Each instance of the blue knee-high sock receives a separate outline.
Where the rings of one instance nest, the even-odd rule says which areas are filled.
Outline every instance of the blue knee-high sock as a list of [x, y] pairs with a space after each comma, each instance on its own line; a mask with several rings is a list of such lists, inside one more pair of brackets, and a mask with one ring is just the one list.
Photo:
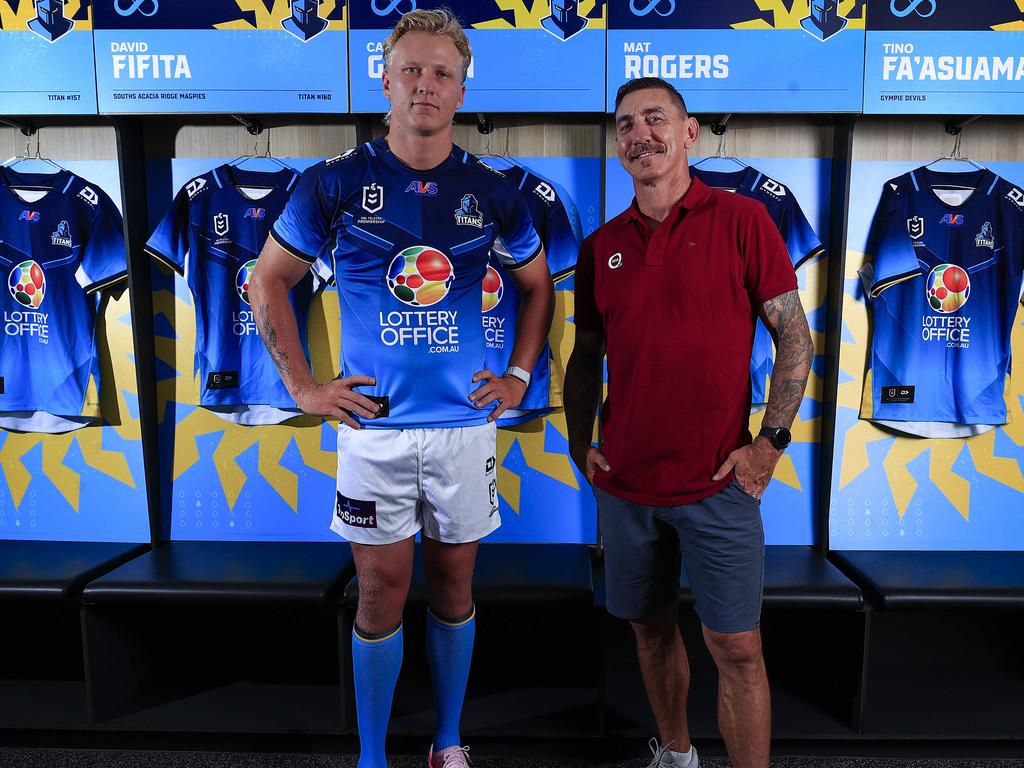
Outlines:
[[380, 639], [365, 639], [354, 629], [352, 636], [353, 667], [360, 749], [360, 755], [357, 768], [386, 768], [385, 743], [393, 697], [403, 658], [403, 632], [401, 624], [393, 632]]
[[428, 657], [431, 670], [437, 715], [434, 748], [435, 753], [448, 747], [461, 745], [459, 724], [470, 668], [475, 635], [475, 607], [468, 618], [455, 622], [443, 621], [428, 611], [426, 635]]

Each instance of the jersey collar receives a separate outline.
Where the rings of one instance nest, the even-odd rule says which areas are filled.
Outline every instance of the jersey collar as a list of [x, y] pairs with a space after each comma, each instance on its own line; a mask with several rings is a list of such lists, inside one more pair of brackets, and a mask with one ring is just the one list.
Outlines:
[[[10, 168], [0, 167], [0, 188], [8, 194], [20, 205], [36, 205], [50, 199], [51, 195], [55, 193], [60, 194], [65, 191], [74, 177], [69, 171], [63, 169], [55, 173], [21, 173]], [[41, 189], [45, 188], [49, 190], [42, 198], [31, 203], [24, 201], [11, 188], [32, 188]]]
[[[704, 203], [711, 196], [710, 187], [699, 178], [691, 175], [691, 183], [685, 194], [678, 200], [670, 211], [666, 219], [673, 219], [681, 217], [687, 211], [695, 209]], [[622, 215], [623, 222], [636, 221], [646, 226], [646, 219], [640, 210], [635, 197], [634, 197], [630, 206]]]
[[445, 170], [455, 163], [464, 162], [469, 156], [467, 152], [453, 143], [451, 153], [438, 165], [429, 169], [415, 169], [402, 162], [391, 150], [384, 136], [370, 142], [374, 155], [385, 160], [388, 164], [406, 174], [422, 175], [427, 174], [433, 174]]

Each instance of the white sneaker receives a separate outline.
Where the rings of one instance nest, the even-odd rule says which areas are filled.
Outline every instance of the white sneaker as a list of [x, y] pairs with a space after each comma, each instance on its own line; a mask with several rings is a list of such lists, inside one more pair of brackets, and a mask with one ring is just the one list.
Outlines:
[[[675, 768], [670, 752], [673, 745], [674, 741], [662, 746], [658, 744], [657, 739], [653, 738], [649, 741], [649, 747], [651, 750], [653, 757], [647, 768]], [[689, 768], [699, 768], [699, 763], [696, 749], [691, 745], [693, 758], [692, 763]]]
[[442, 750], [435, 754], [431, 745], [428, 755], [428, 768], [469, 768], [470, 762], [468, 755], [469, 751], [469, 747], [453, 746]]

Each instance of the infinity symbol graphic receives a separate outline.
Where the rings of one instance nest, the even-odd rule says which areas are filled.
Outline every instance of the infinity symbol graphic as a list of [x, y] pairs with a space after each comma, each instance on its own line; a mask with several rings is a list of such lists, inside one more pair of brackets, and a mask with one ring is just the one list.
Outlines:
[[[638, 0], [630, 0], [630, 10], [635, 16], [642, 17], [654, 12], [665, 18], [675, 12], [676, 6], [675, 0], [647, 0], [645, 5], [639, 5]], [[667, 3], [667, 10], [661, 10], [662, 3]]]
[[[909, 0], [906, 6], [902, 9], [897, 9], [897, 0], [890, 0], [890, 10], [897, 18], [904, 18], [908, 16], [912, 13], [915, 13], [922, 18], [927, 18], [933, 15], [937, 9], [937, 0]], [[926, 3], [930, 5], [930, 10], [924, 12], [919, 8]]]
[[[122, 5], [122, 0], [114, 0], [114, 9], [120, 16], [125, 17], [129, 16], [140, 10], [147, 0], [131, 0], [130, 4], [127, 8]], [[141, 11], [142, 15], [146, 17], [151, 17], [157, 13], [159, 9], [159, 0], [148, 0], [152, 6], [151, 10], [147, 13], [146, 11]]]
[[[379, 0], [371, 0], [370, 7], [373, 13], [381, 17], [386, 16], [394, 11], [398, 10], [404, 0], [386, 0], [383, 6]], [[417, 10], [417, 0], [407, 0], [409, 7], [404, 13]]]

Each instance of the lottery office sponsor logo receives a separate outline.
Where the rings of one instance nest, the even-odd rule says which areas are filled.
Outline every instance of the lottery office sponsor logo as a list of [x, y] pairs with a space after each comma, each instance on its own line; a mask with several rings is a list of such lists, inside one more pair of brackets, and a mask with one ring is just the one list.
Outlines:
[[968, 301], [971, 290], [970, 277], [965, 269], [949, 263], [936, 266], [929, 274], [926, 284], [926, 299], [933, 314], [922, 315], [922, 341], [942, 343], [948, 348], [970, 348], [971, 316], [958, 314]]
[[416, 309], [384, 311], [379, 312], [380, 337], [387, 347], [428, 345], [430, 353], [459, 352], [459, 329], [457, 323], [458, 311], [424, 309], [442, 301], [448, 294], [455, 280], [454, 268], [448, 258], [441, 250], [425, 245], [418, 245], [404, 249], [395, 256], [387, 271], [386, 282], [391, 294], [403, 304]]
[[504, 349], [505, 341], [505, 332], [504, 325], [506, 318], [492, 313], [500, 303], [503, 297], [504, 289], [503, 281], [499, 272], [493, 267], [489, 265], [482, 284], [482, 321], [484, 329], [485, 343], [488, 348]]
[[[250, 306], [248, 292], [257, 263], [257, 259], [253, 259], [244, 263], [236, 273], [235, 282], [236, 291], [245, 308]], [[252, 311], [248, 309], [242, 309], [232, 313], [232, 330], [235, 336], [246, 336], [258, 333]]]
[[36, 339], [41, 343], [48, 343], [48, 314], [40, 311], [46, 292], [46, 281], [45, 274], [39, 264], [32, 260], [25, 260], [14, 267], [9, 275], [8, 284], [10, 293], [17, 303], [24, 307], [24, 310], [5, 309], [3, 315], [4, 331], [8, 336], [17, 337], [25, 336]]

